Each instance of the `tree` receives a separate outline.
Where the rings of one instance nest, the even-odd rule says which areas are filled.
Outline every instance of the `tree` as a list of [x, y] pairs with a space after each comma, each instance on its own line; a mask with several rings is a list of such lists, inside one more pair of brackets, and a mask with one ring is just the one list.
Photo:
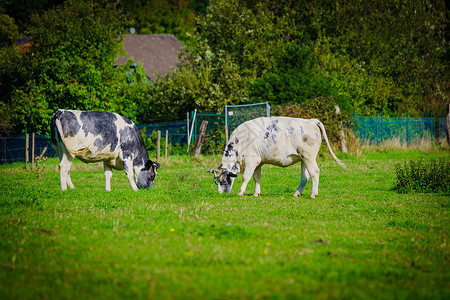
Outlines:
[[38, 15], [32, 16], [26, 32], [32, 39], [28, 45], [23, 45], [7, 55], [1, 57], [0, 74], [3, 80], [0, 86], [2, 101], [6, 105], [14, 123], [14, 133], [26, 130], [41, 133], [48, 133], [51, 114], [58, 108], [75, 109], [109, 110], [124, 114], [130, 117], [136, 117], [138, 106], [135, 100], [145, 95], [146, 79], [138, 73], [132, 73], [134, 84], [127, 84], [126, 66], [114, 68], [114, 62], [123, 48], [121, 40], [117, 38], [126, 24], [126, 19], [116, 5], [103, 2], [71, 1]]
[[124, 8], [131, 20], [129, 26], [134, 28], [136, 34], [173, 34], [187, 46], [190, 41], [190, 37], [193, 33], [195, 25], [195, 15], [194, 10], [190, 9], [190, 5], [201, 11], [202, 9], [202, 1], [168, 0], [130, 0], [126, 1], [121, 1], [120, 5]]
[[[366, 94], [363, 99], [358, 93], [358, 89], [350, 89], [352, 98], [356, 98], [355, 108], [368, 111], [383, 110], [394, 113], [408, 110], [418, 111], [431, 108], [429, 97], [438, 97], [443, 105], [449, 93], [446, 83], [449, 79], [448, 62], [444, 58], [450, 47], [445, 36], [445, 15], [441, 8], [437, 10], [435, 4], [441, 1], [415, 0], [408, 1], [390, 0], [380, 0], [368, 1], [354, 0], [342, 2], [327, 0], [317, 0], [308, 8], [313, 17], [313, 27], [319, 37], [318, 44], [322, 62], [321, 70], [326, 70], [333, 81], [337, 74], [343, 74], [342, 65], [352, 64], [355, 71], [344, 78], [347, 82], [356, 77], [364, 87]], [[371, 91], [367, 90], [367, 84], [372, 85]], [[330, 54], [333, 58], [331, 63]]]
[[18, 37], [19, 36], [19, 32], [18, 27], [15, 23], [14, 19], [9, 16], [5, 14], [0, 14], [0, 48], [6, 47], [14, 45], [14, 43]]

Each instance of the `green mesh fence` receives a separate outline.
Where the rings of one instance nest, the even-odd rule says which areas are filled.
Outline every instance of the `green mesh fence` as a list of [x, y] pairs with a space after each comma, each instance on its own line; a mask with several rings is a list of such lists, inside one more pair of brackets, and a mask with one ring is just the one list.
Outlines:
[[430, 139], [431, 141], [442, 138], [446, 138], [445, 123], [445, 118], [439, 118], [433, 117], [431, 113], [429, 117], [409, 117], [409, 113], [404, 117], [386, 117], [381, 114], [374, 116], [358, 116], [354, 115], [355, 132], [360, 140], [366, 142], [379, 145], [381, 143], [386, 140], [397, 139], [402, 142], [405, 142], [409, 145], [413, 141], [419, 141], [422, 139]]
[[225, 105], [225, 125], [228, 127], [228, 131], [230, 135], [239, 125], [247, 121], [260, 117], [270, 117], [270, 107], [267, 101], [262, 103], [259, 103], [243, 105]]

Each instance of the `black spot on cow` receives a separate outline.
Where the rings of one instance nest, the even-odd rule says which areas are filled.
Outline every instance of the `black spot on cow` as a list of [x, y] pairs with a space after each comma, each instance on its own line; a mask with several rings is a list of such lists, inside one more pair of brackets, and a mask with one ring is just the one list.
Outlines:
[[302, 136], [305, 136], [305, 134], [304, 130], [302, 126], [300, 126], [300, 132]]
[[238, 145], [239, 143], [239, 139], [237, 138], [235, 138], [235, 144]]
[[117, 130], [117, 126], [116, 124], [117, 118], [115, 114], [109, 112], [91, 111], [83, 111], [80, 115], [80, 119], [82, 123], [82, 128], [85, 133], [86, 138], [90, 134], [100, 137], [93, 144], [100, 149], [104, 148], [109, 144], [111, 152], [116, 148], [118, 143]]
[[233, 148], [234, 148], [234, 144], [235, 143], [231, 142], [227, 144], [224, 154], [227, 158], [228, 157], [232, 156]]
[[79, 131], [81, 127], [76, 117], [72, 112], [64, 111], [59, 111], [56, 113], [60, 112], [60, 113], [57, 117], [55, 113], [55, 117], [60, 119], [61, 124], [63, 133], [65, 138], [69, 137], [74, 137]]
[[293, 135], [294, 131], [294, 128], [290, 126], [290, 127], [287, 128], [287, 131], [288, 135]]
[[273, 119], [269, 126], [266, 127], [266, 131], [267, 130], [264, 135], [264, 139], [268, 139], [272, 134], [272, 139], [275, 140], [276, 133], [280, 131], [280, 129], [278, 126], [278, 124], [279, 120], [277, 119], [274, 120]]
[[133, 164], [134, 166], [139, 165], [145, 164], [146, 160], [146, 155], [147, 153], [139, 131], [136, 126], [128, 126], [120, 129], [120, 143], [123, 154], [124, 159], [126, 159], [132, 155], [134, 155]]
[[307, 143], [308, 142], [308, 138], [305, 136], [304, 135], [302, 139], [304, 143]]
[[268, 131], [273, 132], [273, 131], [277, 132], [281, 129], [278, 127], [278, 123], [279, 121], [280, 120], [276, 119], [272, 121], [270, 125], [266, 128]]

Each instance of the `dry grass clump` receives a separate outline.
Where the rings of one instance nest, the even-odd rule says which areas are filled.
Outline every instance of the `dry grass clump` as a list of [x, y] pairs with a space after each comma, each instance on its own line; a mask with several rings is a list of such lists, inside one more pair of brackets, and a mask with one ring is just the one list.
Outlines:
[[362, 151], [366, 150], [389, 151], [406, 151], [413, 150], [421, 152], [431, 152], [437, 148], [441, 149], [445, 149], [449, 147], [445, 139], [440, 139], [437, 141], [433, 141], [428, 137], [424, 137], [418, 140], [411, 140], [408, 146], [406, 141], [399, 138], [400, 137], [395, 137], [390, 139], [385, 140], [377, 145], [376, 142], [361, 142], [360, 145]]

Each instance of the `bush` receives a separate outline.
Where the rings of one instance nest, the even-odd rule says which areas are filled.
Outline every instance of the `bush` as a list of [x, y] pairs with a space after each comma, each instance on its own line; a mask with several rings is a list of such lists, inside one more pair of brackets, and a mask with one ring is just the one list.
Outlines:
[[450, 193], [450, 161], [445, 159], [433, 160], [426, 162], [422, 159], [416, 161], [410, 161], [403, 164], [396, 164], [395, 168], [397, 179], [395, 187], [398, 193], [419, 192], [435, 192]]

